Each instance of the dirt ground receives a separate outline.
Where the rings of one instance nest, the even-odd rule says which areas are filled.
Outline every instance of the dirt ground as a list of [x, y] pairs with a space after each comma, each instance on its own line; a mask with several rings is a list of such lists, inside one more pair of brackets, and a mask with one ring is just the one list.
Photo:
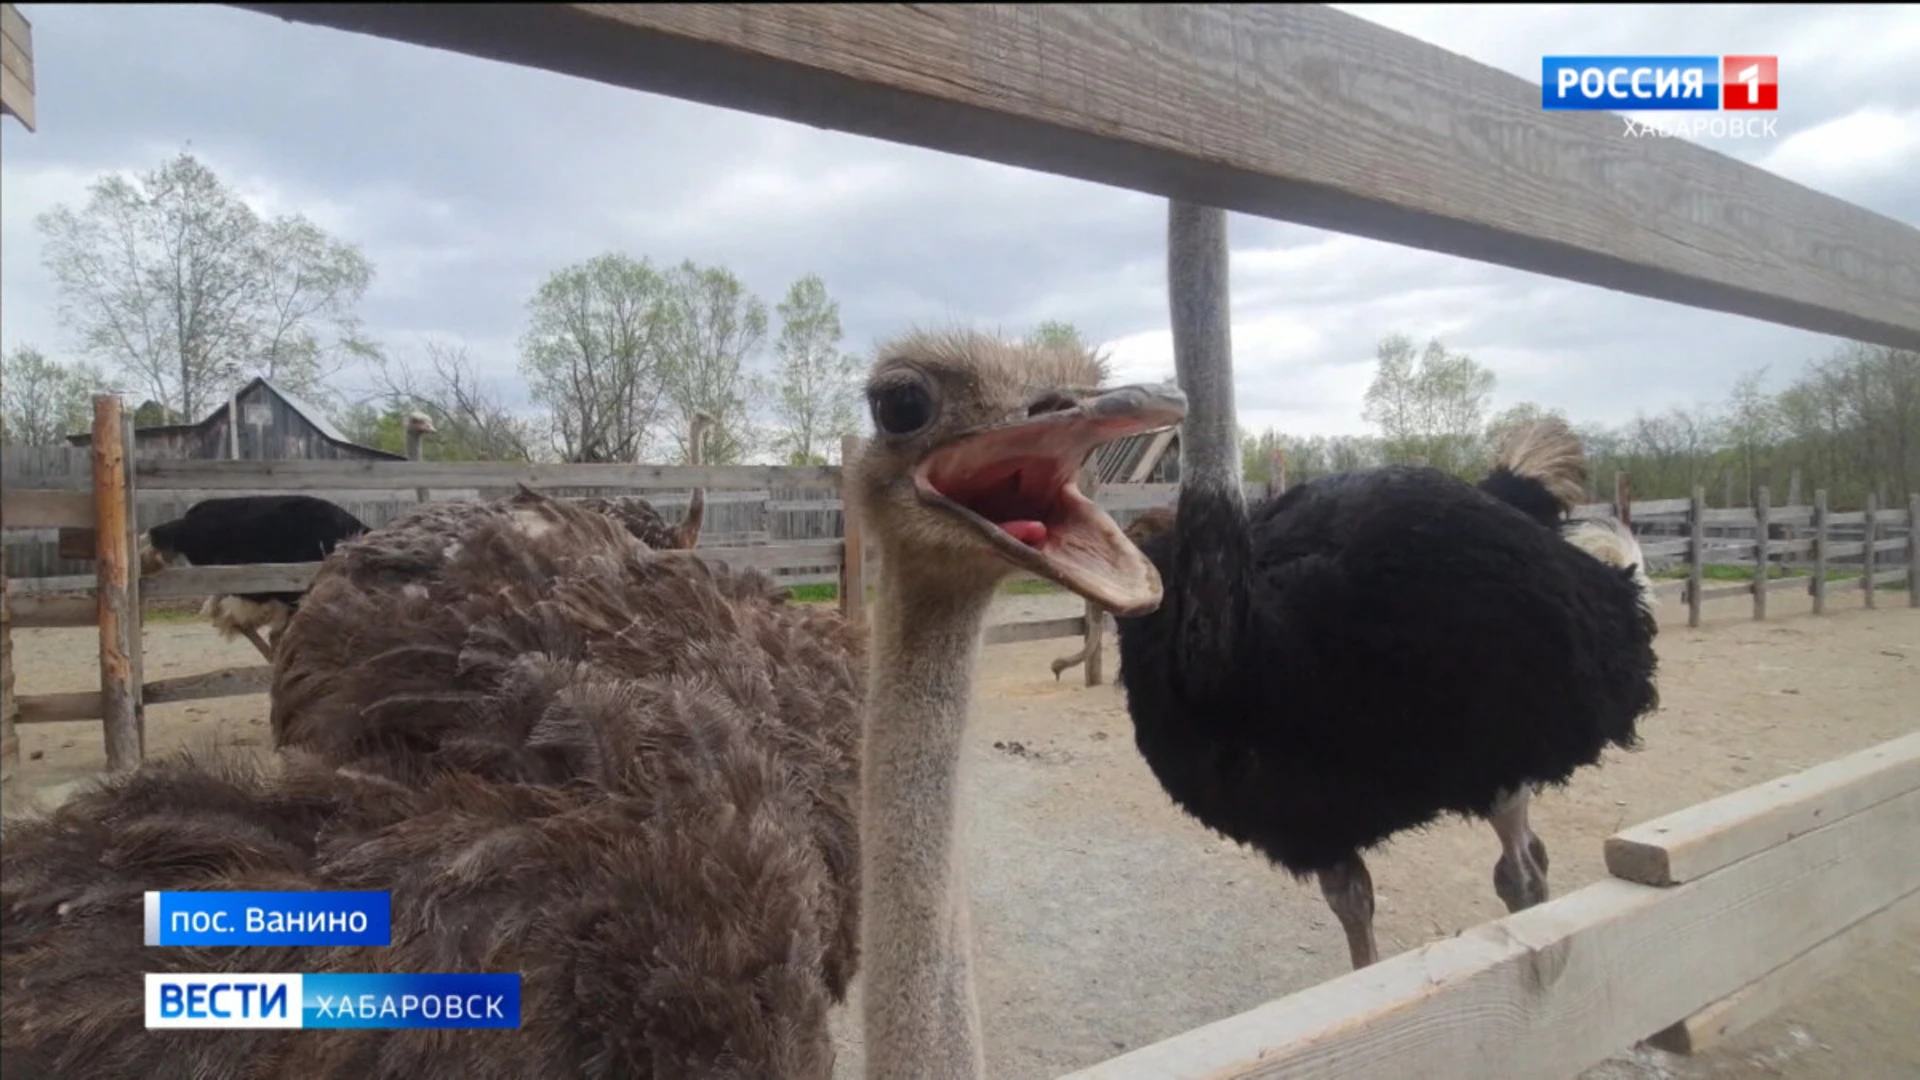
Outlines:
[[[967, 763], [967, 822], [983, 1019], [994, 1077], [1049, 1077], [1241, 1011], [1344, 972], [1344, 940], [1317, 892], [1201, 828], [1170, 805], [1137, 754], [1118, 691], [1083, 687], [1079, 668], [1054, 682], [1046, 662], [1075, 648], [1067, 639], [985, 649]], [[1667, 603], [1660, 646], [1663, 709], [1644, 724], [1646, 748], [1618, 756], [1535, 802], [1535, 826], [1552, 850], [1552, 884], [1557, 896], [1602, 877], [1601, 840], [1626, 826], [1920, 729], [1920, 615], [1897, 593], [1869, 612], [1850, 589], [1819, 619], [1807, 613], [1805, 597], [1775, 594], [1770, 620], [1754, 624], [1746, 601], [1711, 603], [1703, 628], [1688, 630], [1683, 609]], [[1910, 935], [1718, 1050], [1689, 1060], [1638, 1047], [1583, 1074], [1589, 1080], [1690, 1080], [1713, 1077], [1887, 1080], [1920, 1076], [1920, 926]], [[1379, 894], [1378, 929], [1382, 953], [1399, 953], [1505, 914], [1489, 884], [1496, 846], [1485, 824], [1454, 822], [1399, 839], [1370, 859]], [[90, 722], [27, 726], [16, 799], [57, 800], [104, 765], [99, 726]], [[264, 695], [158, 706], [148, 711], [148, 754], [209, 739], [267, 748]], [[83, 689], [97, 684], [90, 630], [17, 632], [18, 685], [25, 694]], [[259, 662], [246, 643], [224, 644], [202, 623], [180, 621], [147, 628], [148, 680]], [[995, 621], [1076, 614], [1080, 602], [1061, 596], [1008, 597]], [[842, 1076], [859, 1075], [860, 1047], [852, 1010], [841, 1010]]]

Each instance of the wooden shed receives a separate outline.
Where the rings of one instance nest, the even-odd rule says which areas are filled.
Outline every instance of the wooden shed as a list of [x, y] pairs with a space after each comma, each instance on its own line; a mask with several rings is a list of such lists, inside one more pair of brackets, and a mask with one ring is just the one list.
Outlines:
[[[238, 390], [228, 401], [196, 423], [136, 427], [134, 435], [137, 458], [240, 460], [405, 460], [404, 456], [351, 442], [317, 409], [264, 377], [256, 377]], [[90, 447], [91, 433], [70, 435], [67, 442], [76, 447]]]

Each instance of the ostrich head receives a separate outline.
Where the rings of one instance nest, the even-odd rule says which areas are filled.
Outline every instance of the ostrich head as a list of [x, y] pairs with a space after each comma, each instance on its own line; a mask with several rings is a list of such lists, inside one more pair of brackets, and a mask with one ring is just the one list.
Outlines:
[[865, 389], [875, 433], [854, 469], [864, 509], [891, 557], [923, 566], [958, 588], [995, 581], [1017, 568], [1042, 576], [1122, 615], [1150, 610], [1159, 603], [1162, 588], [1157, 572], [1106, 513], [1080, 491], [1075, 479], [1089, 453], [1110, 440], [1179, 423], [1185, 412], [1184, 396], [1172, 386], [1099, 389], [1100, 363], [1084, 349], [1013, 344], [979, 333], [912, 334], [883, 348]]
[[689, 462], [696, 465], [704, 463], [704, 440], [713, 428], [717, 426], [717, 420], [713, 414], [703, 409], [697, 409], [690, 415], [689, 422], [687, 450]]
[[423, 411], [412, 411], [405, 417], [405, 429], [409, 434], [420, 436], [437, 434], [437, 430], [430, 416]]

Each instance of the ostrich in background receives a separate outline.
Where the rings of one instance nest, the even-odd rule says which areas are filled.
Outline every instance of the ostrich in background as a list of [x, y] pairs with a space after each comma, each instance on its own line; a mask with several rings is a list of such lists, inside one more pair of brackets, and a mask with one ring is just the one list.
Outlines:
[[[306, 563], [324, 560], [340, 543], [367, 532], [367, 526], [350, 512], [322, 498], [304, 495], [256, 495], [204, 500], [191, 506], [182, 517], [153, 527], [141, 536], [139, 558], [141, 575], [152, 575], [174, 566], [238, 566], [280, 563]], [[210, 595], [204, 602], [200, 614], [226, 639], [245, 638], [271, 663], [281, 637], [305, 594], [299, 590], [282, 592]]]
[[[702, 530], [704, 514], [704, 487], [694, 487], [690, 493], [688, 505], [682, 521], [676, 525], [667, 523], [647, 498], [636, 496], [589, 497], [573, 500], [583, 507], [613, 516], [633, 535], [654, 550], [690, 550], [696, 547]], [[704, 410], [695, 410], [690, 419], [687, 442], [688, 464], [695, 467], [703, 464], [706, 438], [716, 422], [712, 414]]]
[[[180, 754], [85, 790], [47, 818], [12, 823], [0, 859], [0, 1048], [10, 1077], [250, 1076], [257, 1080], [572, 1077], [828, 1080], [834, 1058], [826, 1010], [864, 966], [869, 1075], [968, 1078], [983, 1074], [954, 797], [980, 628], [998, 583], [1017, 566], [1117, 611], [1140, 613], [1159, 601], [1156, 571], [1070, 478], [1098, 444], [1179, 421], [1179, 394], [1142, 388], [1097, 391], [1091, 357], [957, 334], [913, 336], [883, 349], [866, 392], [878, 434], [846, 474], [845, 492], [884, 551], [871, 646], [834, 611], [790, 603], [766, 575], [647, 548], [605, 514], [529, 492], [491, 503], [434, 503], [335, 552], [290, 626], [273, 681], [276, 730], [313, 732], [277, 772]], [[140, 972], [206, 969], [209, 953], [142, 946], [142, 892], [194, 889], [390, 889], [395, 943], [388, 948], [218, 949], [225, 971], [519, 971], [523, 978], [520, 1030], [146, 1031]]]
[[1122, 680], [1139, 750], [1172, 799], [1202, 824], [1259, 850], [1295, 875], [1314, 874], [1345, 932], [1355, 968], [1376, 961], [1372, 883], [1362, 854], [1397, 833], [1454, 813], [1488, 819], [1501, 845], [1493, 876], [1496, 893], [1511, 912], [1547, 899], [1547, 851], [1527, 822], [1530, 793], [1599, 760], [1606, 746], [1636, 746], [1636, 720], [1656, 707], [1654, 624], [1637, 565], [1609, 565], [1555, 528], [1581, 489], [1584, 466], [1577, 438], [1551, 423], [1517, 432], [1480, 488], [1428, 468], [1390, 467], [1317, 478], [1249, 510], [1242, 494], [1234, 423], [1224, 211], [1173, 203], [1169, 221], [1169, 280], [1175, 363], [1189, 402], [1175, 524], [1143, 545], [1165, 582], [1165, 600], [1153, 613], [1118, 619]]

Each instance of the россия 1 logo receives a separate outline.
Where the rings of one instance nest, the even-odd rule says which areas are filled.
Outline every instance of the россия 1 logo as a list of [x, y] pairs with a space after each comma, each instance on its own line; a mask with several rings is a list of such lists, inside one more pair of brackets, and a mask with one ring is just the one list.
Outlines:
[[[1722, 56], [1543, 56], [1542, 61], [1542, 108], [1548, 111], [1608, 111], [1777, 112], [1779, 105], [1777, 56], [1726, 55]], [[1774, 118], [1770, 117], [1701, 119], [1660, 125], [1637, 124], [1629, 118], [1627, 134], [1678, 134], [1691, 127], [1695, 134], [1774, 134]], [[1656, 126], [1682, 129], [1673, 132], [1652, 130]]]

